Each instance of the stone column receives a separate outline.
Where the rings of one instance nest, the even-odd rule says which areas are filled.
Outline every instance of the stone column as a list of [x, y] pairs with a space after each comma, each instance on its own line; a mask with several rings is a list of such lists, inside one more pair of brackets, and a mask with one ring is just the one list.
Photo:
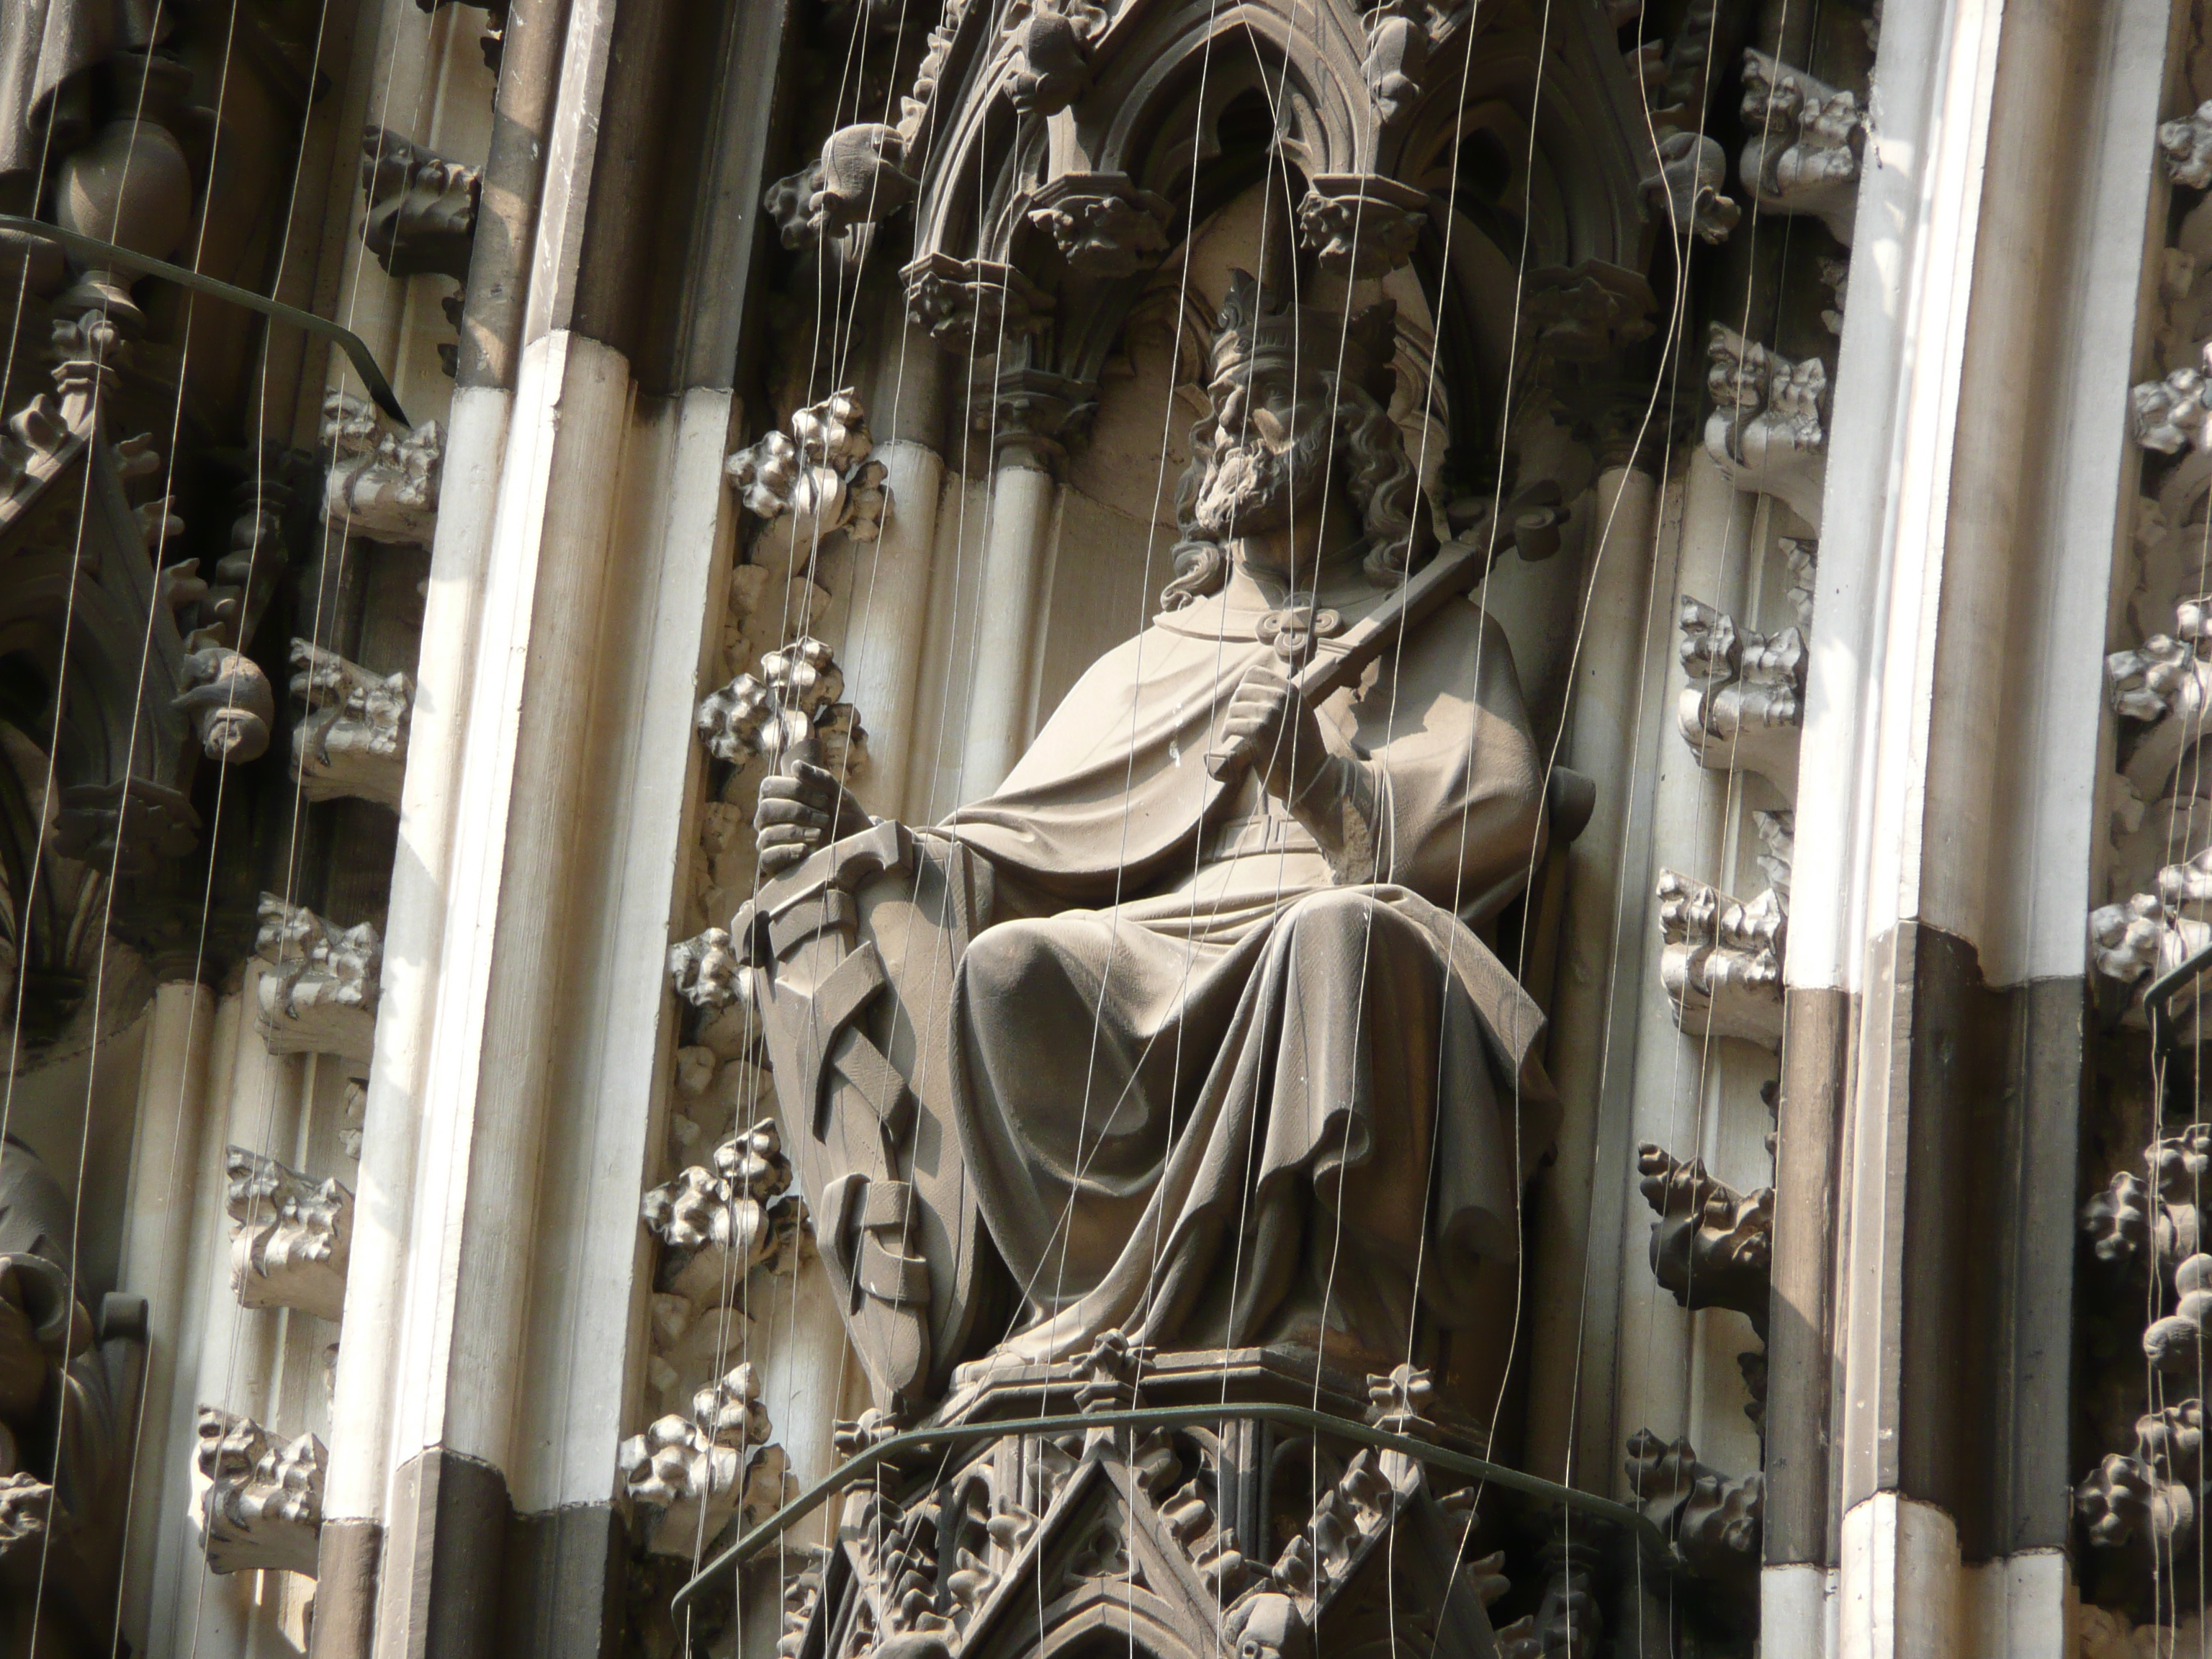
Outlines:
[[1056, 500], [1055, 466], [1064, 453], [1062, 445], [1087, 410], [1077, 387], [1058, 377], [1024, 370], [1001, 377], [994, 390], [994, 471], [977, 609], [977, 641], [963, 745], [959, 797], [975, 800], [996, 789], [1027, 744], [1037, 655], [1039, 605], [1048, 580], [1051, 531]]
[[143, 1388], [144, 1406], [136, 1452], [137, 1500], [133, 1504], [123, 1580], [125, 1630], [134, 1648], [146, 1644], [157, 1555], [171, 1520], [161, 1500], [165, 1472], [189, 1453], [171, 1443], [171, 1397], [180, 1376], [197, 1378], [184, 1343], [195, 1194], [203, 1166], [212, 1051], [217, 1040], [216, 998], [207, 986], [185, 979], [160, 985], [155, 993], [145, 1041], [118, 1289], [146, 1297], [149, 1309], [148, 1354]]
[[[1636, 1029], [1632, 1054], [1617, 1049], [1607, 1060], [1632, 1079], [1626, 1158], [1595, 1172], [1596, 1189], [1622, 1208], [1615, 1358], [1617, 1442], [1646, 1426], [1667, 1440], [1691, 1433], [1691, 1355], [1695, 1319], [1653, 1278], [1648, 1258], [1648, 1211], [1638, 1189], [1633, 1148], [1649, 1141], [1692, 1155], [1698, 1149], [1698, 1107], [1719, 1067], [1721, 1040], [1683, 1034], [1656, 968], [1662, 947], [1654, 888], [1665, 868], [1719, 882], [1730, 805], [1729, 775], [1708, 770], [1672, 730], [1672, 713], [1689, 679], [1674, 648], [1676, 599], [1691, 595], [1729, 613], [1739, 612], [1756, 545], [1753, 539], [1756, 497], [1738, 490], [1702, 447], [1692, 452], [1685, 480], [1674, 582], [1654, 595], [1667, 609], [1653, 630], [1653, 648], [1664, 677], [1657, 702], [1661, 728], [1646, 835], [1630, 839], [1648, 848], [1648, 860], [1630, 857], [1624, 880], [1635, 884], [1637, 906], [1616, 948], [1644, 963], [1633, 989]], [[1620, 1495], [1627, 1492], [1619, 1450], [1614, 1450], [1613, 1480]]]
[[1610, 1352], [1616, 1314], [1619, 1206], [1594, 1204], [1594, 1191], [1611, 1192], [1617, 1171], [1633, 1162], [1625, 1109], [1635, 1049], [1637, 994], [1648, 955], [1642, 935], [1641, 858], [1623, 869], [1623, 850], [1648, 819], [1629, 787], [1658, 696], [1664, 629], [1650, 616], [1657, 525], [1656, 483], [1647, 471], [1616, 465], [1599, 476], [1584, 635], [1567, 699], [1569, 725], [1563, 763], [1592, 779], [1622, 781], [1621, 787], [1600, 787], [1591, 820], [1569, 849], [1566, 918], [1553, 1026], [1586, 1036], [1559, 1046], [1549, 1060], [1565, 1107], [1556, 1164], [1536, 1198], [1528, 1468], [1546, 1478], [1609, 1492], [1617, 1454], [1609, 1376], [1577, 1359]]
[[886, 416], [876, 455], [885, 465], [886, 512], [877, 542], [854, 561], [849, 631], [844, 653], [847, 692], [869, 736], [872, 764], [856, 788], [872, 811], [899, 817], [908, 809], [905, 783], [915, 748], [944, 465], [938, 446], [942, 416], [941, 363], [938, 348], [921, 330], [907, 327], [902, 295], [891, 325], [906, 331], [904, 346], [881, 380], [878, 399]]

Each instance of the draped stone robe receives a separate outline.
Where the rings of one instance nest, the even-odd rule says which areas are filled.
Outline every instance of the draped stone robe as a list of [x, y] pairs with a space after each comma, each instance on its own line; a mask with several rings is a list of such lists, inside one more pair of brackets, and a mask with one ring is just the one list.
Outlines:
[[[1035, 1361], [1080, 1352], [1103, 1330], [1186, 1349], [1289, 1339], [1402, 1353], [1418, 1300], [1442, 1327], [1474, 1318], [1477, 1267], [1515, 1255], [1519, 1178], [1548, 1141], [1550, 1092], [1536, 1059], [1540, 1013], [1462, 917], [1482, 919], [1528, 882], [1542, 848], [1542, 772], [1504, 634], [1472, 602], [1454, 601], [1317, 714], [1339, 781], [1369, 802], [1371, 866], [1341, 868], [1247, 769], [1224, 787], [1204, 763], [1231, 695], [1249, 666], [1279, 664], [1255, 632], [1263, 612], [1221, 596], [1169, 614], [1093, 665], [995, 795], [957, 811], [944, 827], [996, 866], [1001, 920], [976, 936], [963, 959], [951, 1007], [964, 1148], [987, 1224], [1024, 1296], [1029, 1322], [1000, 1352], [1000, 1360]], [[1384, 597], [1358, 585], [1321, 598], [1354, 622]]]

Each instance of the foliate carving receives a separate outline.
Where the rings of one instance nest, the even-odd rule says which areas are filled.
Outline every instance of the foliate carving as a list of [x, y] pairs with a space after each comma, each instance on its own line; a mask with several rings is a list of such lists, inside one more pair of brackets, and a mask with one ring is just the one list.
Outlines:
[[2201, 452], [2212, 447], [2212, 386], [2203, 366], [2185, 366], [2171, 371], [2163, 379], [2135, 384], [2130, 390], [2131, 434], [2141, 447], [2170, 456], [2189, 447]]
[[1657, 147], [1658, 170], [1640, 180], [1639, 195], [1646, 213], [1656, 222], [1669, 224], [1677, 234], [1692, 234], [1711, 245], [1723, 242], [1741, 218], [1741, 206], [1723, 191], [1727, 180], [1727, 156], [1717, 141], [1698, 131], [1678, 131], [1662, 137]]
[[2114, 714], [2146, 729], [2122, 730], [2122, 773], [2140, 801], [2159, 800], [2184, 754], [2203, 737], [2206, 710], [2212, 703], [2212, 662], [2206, 654], [2212, 645], [2212, 595], [2191, 595], [2177, 604], [2174, 635], [2151, 635], [2139, 647], [2107, 654], [2106, 660], [2106, 696]]
[[1303, 245], [1314, 250], [1323, 270], [1358, 278], [1380, 276], [1409, 261], [1429, 214], [1425, 192], [1378, 174], [1323, 174], [1314, 176], [1297, 213]]
[[2207, 101], [2187, 116], [2159, 125], [2157, 137], [2167, 178], [2173, 183], [2198, 190], [2212, 187], [2212, 101]]
[[1651, 335], [1656, 301], [1648, 283], [1638, 271], [1590, 258], [1571, 267], [1547, 267], [1530, 272], [1524, 288], [1522, 313], [1540, 350], [1559, 362], [1600, 363]]
[[1754, 771], [1773, 781], [1786, 794], [1795, 793], [1808, 655], [1802, 630], [1794, 625], [1771, 635], [1738, 627], [1733, 618], [1686, 594], [1680, 601], [1678, 653], [1690, 680], [1679, 699], [1676, 726], [1683, 739], [1707, 769]]
[[1362, 76], [1378, 123], [1388, 128], [1401, 120], [1418, 100], [1431, 50], [1463, 15], [1462, 9], [1431, 0], [1387, 0], [1364, 15], [1367, 47], [1362, 64]]
[[947, 349], [974, 356], [989, 356], [1028, 334], [1042, 332], [1048, 325], [1055, 301], [1011, 264], [979, 258], [961, 260], [939, 251], [917, 260], [902, 270], [909, 318]]
[[1715, 324], [1708, 343], [1708, 390], [1717, 404], [1705, 430], [1705, 449], [1738, 489], [1777, 495], [1808, 524], [1818, 526], [1825, 475], [1826, 434], [1824, 425], [1828, 386], [1826, 367], [1817, 357], [1794, 362], [1750, 342], [1723, 325]]
[[1602, 1553], [1590, 1522], [1578, 1518], [1572, 1523], [1563, 1522], [1540, 1557], [1547, 1570], [1545, 1588], [1536, 1611], [1497, 1629], [1498, 1659], [1595, 1659], [1601, 1650], [1605, 1626], [1596, 1593], [1597, 1573]]
[[844, 681], [830, 646], [817, 639], [804, 636], [789, 646], [763, 656], [760, 678], [744, 674], [701, 702], [695, 717], [695, 727], [715, 758], [743, 763], [757, 755], [775, 770], [791, 750], [807, 742], [819, 745], [818, 763], [845, 779], [858, 775], [866, 763], [865, 736], [852, 705], [841, 702]]
[[1771, 890], [1747, 902], [1674, 872], [1665, 872], [1657, 886], [1663, 945], [1660, 972], [1681, 1030], [1690, 1036], [1737, 1037], [1778, 1050], [1782, 1021], [1782, 969], [1788, 921], [1779, 896]]
[[2212, 926], [2193, 918], [2171, 915], [2155, 894], [2136, 894], [2122, 902], [2099, 907], [2091, 912], [2088, 923], [2091, 962], [2097, 973], [2126, 986], [2143, 988], [2154, 977], [2177, 967], [2212, 941]]
[[480, 171], [438, 155], [380, 126], [368, 125], [362, 129], [361, 179], [369, 209], [362, 232], [363, 242], [388, 275], [399, 277], [435, 273], [465, 283], [467, 279], [481, 186]]
[[293, 732], [294, 773], [306, 797], [313, 802], [350, 796], [398, 809], [404, 771], [415, 684], [406, 673], [375, 674], [307, 640], [292, 641], [290, 694], [305, 713]]
[[275, 712], [274, 696], [261, 667], [241, 653], [216, 645], [186, 653], [178, 678], [182, 690], [172, 704], [191, 718], [196, 735], [207, 757], [226, 764], [248, 763], [266, 752]]
[[19, 1563], [30, 1566], [34, 1573], [38, 1559], [44, 1550], [52, 1510], [53, 1487], [26, 1471], [17, 1470], [0, 1478], [0, 1575]]
[[867, 427], [865, 405], [849, 387], [793, 414], [789, 434], [773, 429], [752, 445], [729, 456], [724, 471], [750, 512], [768, 521], [775, 544], [756, 550], [769, 555], [760, 562], [808, 558], [828, 537], [842, 533], [862, 544], [877, 539], [884, 508], [884, 465], [872, 458], [874, 442]]
[[373, 404], [338, 391], [325, 397], [320, 436], [332, 452], [323, 497], [325, 520], [346, 534], [380, 542], [429, 546], [434, 539], [440, 499], [444, 432], [437, 421], [424, 421], [405, 434], [396, 430]]
[[743, 969], [726, 929], [712, 927], [699, 934], [671, 945], [667, 967], [677, 994], [696, 1008], [718, 1009], [728, 1006], [739, 998]]
[[1686, 1438], [1667, 1443], [1644, 1428], [1628, 1441], [1626, 1468], [1637, 1503], [1668, 1537], [1683, 1568], [1694, 1577], [1724, 1583], [1756, 1576], [1763, 1507], [1763, 1474], [1733, 1480], [1701, 1464]]
[[231, 1223], [232, 1287], [243, 1307], [292, 1307], [334, 1322], [341, 1317], [349, 1255], [354, 1194], [334, 1177], [318, 1182], [259, 1153], [233, 1145], [227, 1152], [227, 1204]]
[[1773, 211], [1819, 216], [1840, 243], [1850, 243], [1856, 194], [1867, 124], [1856, 94], [1836, 88], [1758, 50], [1747, 50], [1744, 64], [1742, 117], [1751, 135], [1739, 161], [1741, 180], [1762, 206]]
[[825, 140], [820, 155], [797, 173], [774, 182], [763, 196], [763, 210], [777, 222], [785, 247], [797, 249], [838, 237], [854, 227], [884, 220], [910, 202], [919, 188], [918, 181], [903, 168], [907, 139], [899, 128], [878, 123], [861, 123], [837, 129]]
[[1068, 173], [1052, 179], [1037, 193], [1025, 216], [1028, 222], [1050, 237], [1072, 270], [1088, 277], [1109, 280], [1126, 277], [1155, 263], [1167, 248], [1166, 228], [1174, 210], [1164, 196], [1137, 186], [1124, 173]]
[[327, 1053], [366, 1062], [371, 1055], [381, 963], [381, 936], [373, 921], [341, 928], [303, 907], [264, 892], [261, 898], [256, 951], [270, 966], [259, 982], [260, 1029], [272, 1053]]
[[1742, 1194], [1710, 1176], [1699, 1158], [1683, 1163], [1656, 1145], [1644, 1143], [1638, 1148], [1639, 1192], [1659, 1218], [1652, 1224], [1650, 1250], [1653, 1275], [1685, 1309], [1729, 1308], [1745, 1314], [1763, 1338], [1767, 1320], [1771, 1273], [1774, 1193], [1769, 1187]]
[[316, 1575], [325, 1453], [320, 1440], [307, 1433], [286, 1443], [247, 1418], [203, 1405], [199, 1409], [194, 1485], [194, 1512], [209, 1566], [212, 1571], [283, 1571]]
[[734, 1516], [749, 1526], [782, 1503], [788, 1468], [781, 1448], [768, 1443], [772, 1431], [755, 1367], [746, 1363], [693, 1395], [690, 1416], [665, 1415], [621, 1444], [617, 1456], [626, 1495], [644, 1518], [647, 1549], [653, 1553], [690, 1558], [713, 1542]]
[[699, 1307], [725, 1306], [738, 1295], [751, 1268], [770, 1264], [794, 1247], [799, 1233], [801, 1206], [792, 1188], [793, 1168], [782, 1152], [777, 1127], [773, 1118], [762, 1120], [714, 1150], [712, 1170], [695, 1165], [643, 1195], [641, 1218], [665, 1248], [659, 1286], [663, 1291], [684, 1297]]
[[1091, 46], [1108, 21], [1106, 9], [1091, 0], [1016, 0], [1009, 13], [1011, 33], [1019, 55], [1008, 84], [1008, 100], [1020, 113], [1048, 116], [1066, 109], [1080, 97], [1090, 82]]

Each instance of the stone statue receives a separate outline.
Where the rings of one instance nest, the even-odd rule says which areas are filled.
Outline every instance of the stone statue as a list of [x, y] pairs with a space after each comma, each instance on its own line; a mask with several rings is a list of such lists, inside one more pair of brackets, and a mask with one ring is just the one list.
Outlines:
[[68, 1195], [49, 1166], [13, 1135], [0, 1139], [0, 1652], [29, 1651], [33, 1625], [41, 1632], [37, 1653], [90, 1654], [111, 1648], [116, 1579], [127, 1508], [131, 1442], [145, 1354], [146, 1305], [143, 1297], [111, 1293], [101, 1298], [96, 1322], [71, 1269], [73, 1222]]
[[[849, 1268], [854, 1334], [866, 1358], [907, 1315], [899, 1396], [1000, 1336], [978, 1376], [1084, 1354], [1107, 1332], [1168, 1352], [1267, 1344], [1323, 1351], [1346, 1370], [1403, 1361], [1414, 1332], [1474, 1323], [1485, 1285], [1515, 1259], [1516, 1183], [1547, 1142], [1551, 1094], [1536, 1057], [1541, 1013], [1474, 930], [1528, 884], [1547, 842], [1543, 772], [1503, 632], [1474, 605], [1456, 598], [1402, 635], [1350, 687], [1308, 707], [1294, 672], [1377, 611], [1435, 547], [1413, 462], [1387, 410], [1395, 322], [1386, 303], [1355, 317], [1288, 305], [1237, 272], [1212, 348], [1210, 399], [1179, 499], [1187, 537], [1160, 615], [1085, 674], [997, 792], [918, 835], [871, 822], [830, 770], [791, 750], [756, 808], [764, 888], [732, 930], [753, 963], [790, 1139], [842, 1133], [839, 1088], [876, 1102], [865, 1156], [898, 1194], [853, 1193], [797, 1158], [832, 1271]], [[869, 892], [908, 892], [953, 940], [942, 994], [921, 994], [922, 953], [871, 927]], [[901, 1012], [868, 1027], [870, 1051], [899, 1074], [869, 1083], [838, 1027], [868, 995], [888, 978]], [[935, 1260], [977, 1245], [963, 1209], [978, 1213], [1012, 1290], [982, 1328], [983, 1276]], [[849, 939], [794, 973], [805, 928]], [[862, 895], [858, 906], [817, 908], [839, 883]]]

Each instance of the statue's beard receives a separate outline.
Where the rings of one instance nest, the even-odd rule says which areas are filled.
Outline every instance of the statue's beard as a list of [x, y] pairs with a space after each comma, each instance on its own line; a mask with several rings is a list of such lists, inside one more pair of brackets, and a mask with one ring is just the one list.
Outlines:
[[1194, 509], [1194, 522], [1202, 532], [1223, 539], [1286, 528], [1295, 510], [1314, 503], [1326, 478], [1330, 435], [1325, 424], [1316, 422], [1297, 434], [1288, 445], [1279, 447], [1257, 439], [1221, 445], [1211, 456]]

